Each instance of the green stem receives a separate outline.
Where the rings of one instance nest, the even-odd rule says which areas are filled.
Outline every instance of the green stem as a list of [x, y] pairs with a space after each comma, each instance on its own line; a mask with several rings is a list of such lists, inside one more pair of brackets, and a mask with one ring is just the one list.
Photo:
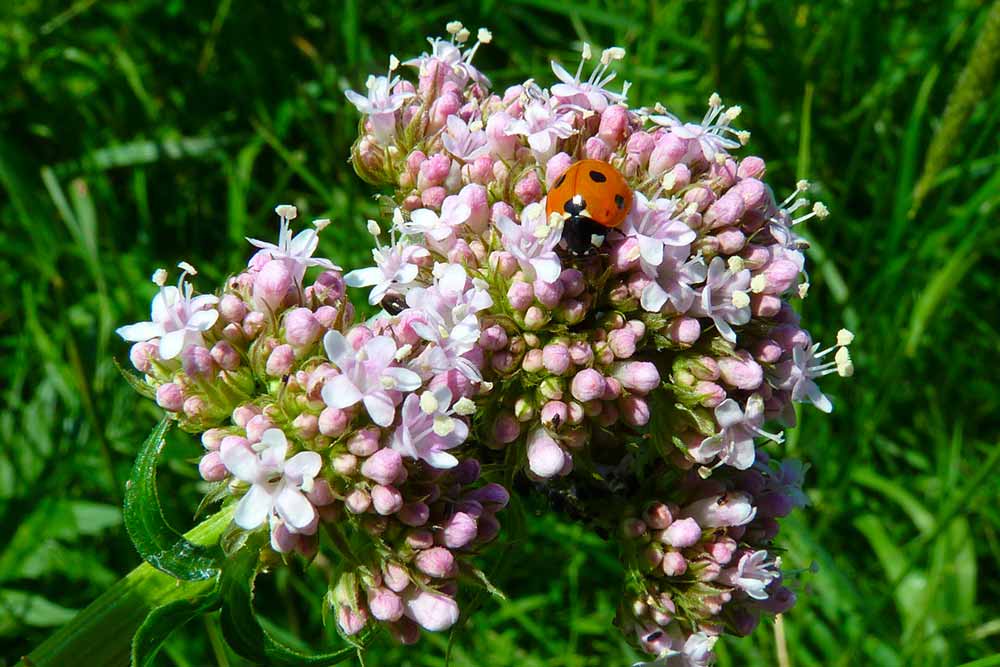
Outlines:
[[[96, 667], [128, 666], [132, 637], [148, 612], [157, 606], [180, 599], [193, 597], [216, 585], [215, 580], [187, 581], [178, 580], [143, 563], [106, 591], [96, 600], [19, 662], [17, 667], [63, 667], [67, 665], [90, 665]], [[231, 506], [210, 517], [185, 534], [186, 538], [196, 544], [208, 546], [217, 543], [222, 533], [231, 521], [233, 511]]]

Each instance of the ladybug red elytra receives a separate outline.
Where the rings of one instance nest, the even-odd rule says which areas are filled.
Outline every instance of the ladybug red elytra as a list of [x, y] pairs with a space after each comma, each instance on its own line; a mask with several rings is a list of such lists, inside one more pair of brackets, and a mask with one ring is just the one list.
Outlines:
[[589, 254], [602, 244], [608, 231], [619, 226], [628, 214], [633, 202], [633, 194], [626, 180], [616, 168], [605, 161], [586, 159], [573, 164], [555, 182], [547, 195], [546, 213], [548, 218], [554, 213], [569, 216], [565, 219], [562, 237], [573, 255]]

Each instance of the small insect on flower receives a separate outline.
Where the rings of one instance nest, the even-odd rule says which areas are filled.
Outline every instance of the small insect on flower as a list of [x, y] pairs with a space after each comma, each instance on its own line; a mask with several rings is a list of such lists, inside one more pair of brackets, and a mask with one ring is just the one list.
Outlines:
[[554, 213], [568, 216], [564, 224], [563, 237], [572, 255], [584, 255], [591, 254], [602, 245], [608, 231], [621, 225], [631, 208], [633, 199], [632, 190], [620, 172], [607, 162], [587, 159], [578, 162], [569, 167], [565, 173], [557, 179], [547, 197], [546, 211], [548, 217]]

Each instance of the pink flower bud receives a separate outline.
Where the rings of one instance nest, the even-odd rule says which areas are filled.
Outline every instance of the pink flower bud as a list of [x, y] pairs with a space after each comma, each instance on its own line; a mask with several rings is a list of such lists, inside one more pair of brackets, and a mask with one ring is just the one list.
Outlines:
[[683, 575], [687, 569], [687, 561], [680, 552], [674, 551], [667, 551], [663, 556], [661, 567], [665, 575], [671, 577]]
[[732, 356], [720, 358], [718, 362], [719, 371], [723, 382], [738, 389], [747, 390], [753, 390], [760, 386], [763, 381], [763, 368], [751, 358], [750, 353], [744, 350], [739, 350]]
[[608, 337], [608, 345], [615, 356], [620, 359], [625, 359], [629, 358], [635, 353], [637, 340], [635, 333], [629, 328], [623, 328], [612, 331]]
[[577, 297], [585, 291], [586, 287], [586, 282], [582, 273], [576, 269], [571, 268], [565, 269], [561, 272], [559, 280], [563, 287], [564, 294], [569, 297]]
[[564, 394], [565, 384], [559, 377], [550, 376], [543, 379], [538, 386], [538, 391], [539, 395], [548, 400], [561, 400]]
[[739, 193], [727, 192], [711, 205], [706, 212], [703, 221], [706, 226], [711, 229], [735, 225], [742, 216], [745, 210], [745, 204]]
[[[375, 510], [380, 515], [387, 516], [395, 513], [403, 506], [403, 498], [400, 492], [395, 487], [386, 485], [375, 485], [371, 491], [372, 503]], [[364, 464], [361, 469], [364, 471]]]
[[444, 201], [447, 197], [448, 193], [445, 187], [441, 186], [433, 186], [424, 190], [421, 194], [421, 202], [425, 207], [436, 210], [440, 209]]
[[256, 406], [252, 404], [245, 404], [235, 408], [232, 415], [232, 419], [235, 424], [241, 428], [245, 428], [253, 417], [260, 414], [260, 409]]
[[332, 457], [331, 462], [333, 469], [339, 474], [347, 476], [351, 476], [357, 471], [358, 465], [358, 458], [352, 454], [347, 453], [343, 453]]
[[584, 146], [584, 154], [587, 159], [604, 161], [608, 161], [612, 154], [612, 149], [604, 140], [598, 137], [590, 137], [586, 142]]
[[587, 306], [582, 302], [576, 299], [568, 299], [561, 302], [555, 313], [559, 319], [569, 325], [577, 324], [585, 319], [587, 312]]
[[508, 302], [513, 309], [519, 311], [524, 311], [529, 308], [534, 298], [534, 292], [531, 283], [517, 281], [512, 283], [507, 293]]
[[546, 370], [556, 375], [562, 375], [569, 369], [571, 362], [568, 349], [566, 345], [559, 343], [553, 343], [545, 346], [542, 351], [542, 362]]
[[678, 163], [670, 171], [673, 181], [673, 188], [669, 189], [669, 193], [677, 192], [685, 188], [690, 184], [692, 176], [690, 169], [685, 163]]
[[464, 512], [457, 512], [444, 522], [442, 529], [438, 534], [438, 541], [450, 549], [459, 549], [468, 545], [476, 538], [478, 531], [478, 526], [476, 518]]
[[751, 503], [751, 498], [748, 494], [741, 492], [729, 492], [723, 495], [711, 496], [694, 502], [683, 508], [683, 514], [693, 518], [702, 526], [709, 528], [732, 526], [740, 526], [750, 522], [756, 515], [756, 509]]
[[650, 421], [650, 411], [648, 403], [644, 398], [634, 396], [630, 396], [621, 399], [619, 402], [621, 418], [629, 425], [635, 427], [645, 426]]
[[362, 489], [356, 488], [346, 495], [344, 502], [345, 506], [351, 513], [358, 514], [363, 514], [371, 507], [371, 497], [367, 492]]
[[528, 437], [527, 452], [530, 471], [541, 478], [549, 478], [560, 472], [564, 465], [565, 459], [563, 451], [545, 430], [539, 428], [531, 432]]
[[608, 106], [601, 115], [597, 136], [602, 140], [610, 147], [616, 147], [624, 140], [625, 136], [628, 131], [630, 122], [629, 113], [626, 107], [622, 105]]
[[533, 289], [536, 299], [543, 305], [549, 308], [553, 308], [557, 306], [563, 295], [563, 285], [559, 282], [549, 283], [536, 279], [533, 283]]
[[287, 266], [284, 262], [276, 260], [270, 260], [254, 278], [253, 295], [255, 307], [261, 312], [276, 312], [280, 310], [283, 301], [292, 285], [293, 278]]
[[525, 205], [539, 201], [542, 195], [542, 185], [535, 170], [531, 170], [515, 184], [514, 192], [516, 197]]
[[306, 440], [314, 438], [318, 433], [318, 419], [316, 415], [305, 413], [300, 413], [292, 422], [292, 426], [295, 430], [298, 436]]
[[246, 306], [240, 298], [232, 294], [225, 294], [219, 301], [218, 308], [220, 315], [224, 321], [228, 323], [235, 322], [241, 322], [245, 316], [247, 311]]
[[347, 413], [340, 409], [327, 407], [320, 414], [318, 420], [318, 429], [324, 436], [333, 437], [338, 437], [343, 434], [349, 421]]
[[737, 544], [735, 540], [727, 537], [723, 537], [712, 543], [707, 546], [707, 550], [710, 556], [720, 565], [725, 565], [730, 562], [737, 548]]
[[504, 412], [499, 415], [494, 423], [493, 432], [493, 436], [496, 442], [500, 444], [508, 444], [516, 440], [520, 433], [520, 426], [514, 415], [508, 412]]
[[671, 321], [667, 329], [667, 335], [670, 340], [684, 347], [687, 347], [695, 343], [699, 339], [701, 332], [700, 322], [696, 318], [683, 316]]
[[414, 561], [415, 566], [423, 573], [435, 578], [447, 578], [453, 576], [456, 570], [454, 557], [449, 549], [442, 547], [434, 547], [418, 553]]
[[239, 367], [241, 360], [240, 356], [236, 349], [227, 341], [218, 341], [212, 348], [210, 352], [211, 357], [223, 370], [232, 371]]
[[142, 341], [134, 344], [130, 349], [129, 355], [132, 365], [139, 371], [143, 373], [149, 373], [153, 367], [153, 361], [158, 358], [158, 345], [149, 341]]
[[738, 177], [742, 179], [751, 178], [760, 178], [765, 174], [766, 166], [764, 160], [756, 156], [747, 156], [740, 161], [737, 172]]
[[575, 365], [582, 366], [590, 364], [593, 359], [593, 352], [591, 347], [587, 343], [580, 341], [576, 341], [570, 344], [569, 349], [570, 359]]
[[370, 340], [375, 337], [371, 329], [364, 325], [357, 325], [348, 330], [345, 335], [346, 340], [353, 350], [358, 351]]
[[387, 485], [393, 483], [403, 471], [403, 463], [401, 455], [393, 449], [383, 448], [374, 453], [362, 464], [361, 473], [366, 477], [380, 484]]
[[491, 208], [491, 221], [495, 223], [499, 218], [504, 217], [512, 219], [516, 219], [516, 212], [512, 206], [506, 202], [498, 201]]
[[454, 625], [459, 617], [459, 608], [454, 599], [448, 596], [419, 588], [415, 593], [406, 599], [406, 615], [425, 629], [433, 632], [446, 630]]
[[508, 343], [508, 339], [505, 329], [499, 325], [492, 325], [483, 330], [479, 340], [479, 344], [484, 350], [491, 351], [497, 351], [506, 348]]
[[664, 531], [661, 540], [665, 543], [676, 548], [685, 548], [690, 547], [699, 542], [701, 538], [702, 531], [697, 521], [691, 518], [684, 518], [672, 522]]
[[367, 612], [364, 607], [359, 607], [356, 611], [346, 605], [341, 605], [338, 610], [338, 625], [345, 635], [350, 636], [354, 635], [362, 631], [367, 623], [368, 619]]
[[719, 248], [722, 253], [728, 255], [736, 255], [742, 250], [746, 242], [746, 237], [740, 229], [733, 227], [727, 227], [716, 231], [715, 236], [719, 243]]
[[199, 472], [203, 479], [207, 481], [219, 481], [226, 477], [227, 471], [217, 451], [211, 451], [202, 457], [199, 463]]
[[686, 203], [691, 204], [695, 204], [699, 212], [705, 212], [716, 200], [716, 195], [712, 190], [704, 186], [699, 185], [692, 188], [686, 192], [683, 198]]
[[637, 131], [630, 136], [626, 143], [626, 151], [629, 156], [634, 158], [639, 166], [645, 165], [654, 149], [655, 143], [653, 136], [644, 131]]
[[295, 360], [294, 349], [289, 345], [283, 344], [278, 346], [272, 351], [267, 360], [266, 367], [266, 371], [270, 376], [280, 377], [288, 374], [294, 364]]
[[416, 527], [425, 525], [430, 515], [429, 507], [424, 502], [415, 502], [413, 503], [405, 504], [397, 513], [399, 520], [406, 525]]
[[699, 402], [703, 407], [714, 408], [721, 404], [726, 399], [727, 394], [724, 388], [714, 382], [704, 381], [698, 381], [693, 388], [693, 392], [699, 397]]
[[408, 572], [405, 567], [397, 563], [391, 561], [384, 564], [382, 570], [383, 580], [383, 584], [391, 590], [398, 593], [404, 591], [409, 584], [410, 580]]
[[587, 368], [580, 371], [575, 375], [571, 384], [571, 394], [579, 401], [584, 402], [594, 400], [602, 397], [606, 389], [606, 385], [604, 377], [596, 370]]
[[660, 376], [654, 364], [650, 362], [642, 362], [634, 361], [616, 365], [613, 371], [613, 375], [625, 388], [640, 394], [646, 394], [660, 385]]
[[566, 404], [561, 401], [549, 401], [543, 407], [541, 411], [540, 418], [543, 424], [551, 428], [556, 429], [567, 422], [568, 416], [568, 409]]
[[399, 620], [403, 616], [404, 610], [403, 600], [394, 592], [387, 588], [377, 587], [368, 590], [367, 595], [368, 607], [375, 619], [390, 622]]
[[457, 114], [463, 103], [462, 98], [454, 92], [448, 91], [440, 95], [432, 104], [429, 112], [428, 133], [433, 133], [445, 127], [448, 117]]
[[183, 392], [180, 386], [175, 383], [166, 383], [157, 388], [156, 395], [156, 399], [157, 405], [166, 410], [174, 412], [179, 412], [182, 408], [184, 400]]
[[651, 176], [659, 176], [670, 170], [676, 165], [683, 161], [688, 151], [689, 141], [672, 133], [666, 133], [660, 137], [650, 155], [649, 160], [649, 172]]
[[344, 296], [346, 292], [346, 285], [342, 275], [339, 271], [331, 270], [326, 270], [319, 274], [312, 286], [313, 292], [318, 300], [332, 306]]
[[614, 271], [618, 273], [626, 273], [634, 269], [638, 264], [640, 255], [639, 251], [638, 240], [634, 237], [628, 237], [618, 243], [611, 245], [609, 252], [609, 257], [611, 265]]
[[524, 322], [525, 328], [532, 331], [539, 330], [547, 324], [549, 320], [548, 315], [540, 308], [536, 306], [531, 306], [525, 311]]
[[558, 152], [546, 162], [546, 184], [547, 188], [551, 189], [554, 183], [569, 167], [572, 163], [572, 159], [566, 152]]
[[766, 280], [765, 292], [769, 294], [780, 294], [791, 288], [797, 280], [799, 275], [799, 267], [791, 261], [779, 258], [768, 264], [763, 271], [762, 274]]
[[305, 347], [311, 345], [319, 338], [322, 328], [311, 311], [306, 308], [297, 308], [287, 313], [284, 320], [285, 330], [285, 338], [288, 343], [296, 347]]

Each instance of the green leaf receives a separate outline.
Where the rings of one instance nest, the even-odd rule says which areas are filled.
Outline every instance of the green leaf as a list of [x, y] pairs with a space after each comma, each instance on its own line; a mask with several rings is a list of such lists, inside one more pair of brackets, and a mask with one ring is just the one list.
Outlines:
[[50, 601], [41, 595], [10, 589], [0, 589], [0, 636], [18, 635], [24, 626], [43, 627], [57, 627], [71, 620], [76, 615], [77, 610], [66, 608]]
[[318, 667], [339, 663], [355, 655], [357, 649], [367, 643], [373, 632], [369, 631], [362, 634], [357, 645], [351, 645], [327, 652], [305, 653], [280, 642], [264, 629], [258, 620], [253, 605], [253, 587], [258, 571], [258, 542], [252, 542], [232, 556], [227, 562], [221, 578], [221, 590], [222, 606], [220, 619], [222, 632], [228, 645], [237, 653], [250, 661], [275, 667]]
[[219, 573], [217, 558], [210, 549], [193, 544], [171, 528], [163, 517], [156, 487], [156, 465], [165, 440], [165, 435], [173, 422], [165, 416], [154, 429], [139, 451], [131, 476], [127, 483], [124, 504], [124, 521], [129, 535], [142, 558], [155, 568], [178, 579], [193, 581], [208, 579]]
[[131, 646], [131, 667], [152, 667], [156, 656], [163, 642], [177, 629], [193, 619], [218, 607], [220, 599], [220, 587], [217, 585], [196, 594], [190, 598], [176, 600], [153, 609], [148, 615], [134, 635]]

